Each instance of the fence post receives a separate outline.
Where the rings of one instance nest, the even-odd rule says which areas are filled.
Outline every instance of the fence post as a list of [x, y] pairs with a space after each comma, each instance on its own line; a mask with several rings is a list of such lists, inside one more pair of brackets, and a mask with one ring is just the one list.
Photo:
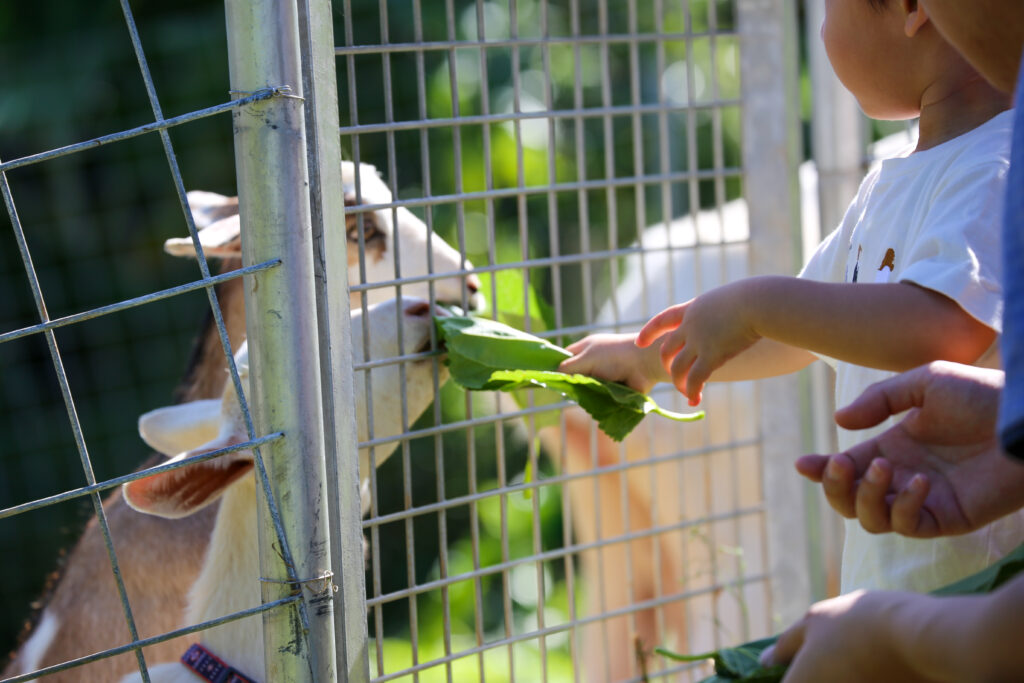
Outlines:
[[[831, 67], [820, 36], [820, 28], [824, 18], [824, 4], [818, 0], [804, 0], [808, 62], [812, 92], [811, 136], [813, 158], [817, 169], [820, 225], [819, 235], [804, 235], [805, 259], [814, 247], [839, 224], [849, 203], [856, 194], [863, 172], [864, 147], [861, 133], [863, 116], [853, 95], [842, 86]], [[815, 495], [821, 532], [819, 547], [811, 549], [812, 563], [819, 565], [820, 580], [814, 580], [813, 599], [822, 599], [838, 593], [844, 527], [842, 519], [832, 511], [822, 492], [818, 490]], [[814, 453], [834, 452], [837, 446], [835, 424], [832, 417], [834, 410], [834, 378], [830, 369], [820, 362], [809, 368]]]
[[[282, 431], [286, 438], [261, 449], [273, 497], [279, 509], [279, 523], [271, 518], [266, 505], [260, 505], [260, 576], [274, 580], [295, 579], [306, 582], [331, 570], [313, 259], [298, 9], [296, 0], [226, 0], [231, 89], [237, 94], [268, 87], [290, 86], [291, 94], [266, 100], [234, 112], [235, 149], [245, 265], [280, 257], [281, 267], [245, 278], [251, 385], [250, 401], [258, 434]], [[332, 582], [301, 583], [303, 596], [296, 608], [267, 611], [263, 619], [267, 681], [328, 682], [336, 680]], [[286, 583], [261, 582], [264, 602], [283, 597], [294, 589]]]
[[336, 64], [331, 3], [327, 0], [298, 0], [304, 69], [313, 239], [320, 352], [331, 536], [332, 564], [337, 571], [338, 595], [335, 604], [336, 654], [340, 680], [346, 683], [365, 683], [370, 680], [358, 456], [358, 440], [354, 406], [350, 398], [356, 395], [353, 365], [348, 284], [347, 243], [341, 173], [341, 149]]
[[[799, 111], [796, 0], [739, 0], [737, 8], [741, 45], [741, 77], [743, 93], [743, 139], [744, 191], [749, 204], [751, 243], [751, 266], [753, 274], [795, 274], [800, 264], [799, 193], [797, 170], [800, 159], [798, 116]], [[786, 625], [805, 613], [810, 595], [808, 552], [805, 524], [804, 488], [791, 463], [804, 449], [800, 379], [793, 374], [760, 382], [763, 481], [772, 583], [772, 613]]]

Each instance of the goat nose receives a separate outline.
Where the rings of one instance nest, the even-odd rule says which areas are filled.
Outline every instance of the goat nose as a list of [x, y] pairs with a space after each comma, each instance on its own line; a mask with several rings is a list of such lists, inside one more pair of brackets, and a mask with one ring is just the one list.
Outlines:
[[481, 291], [482, 284], [478, 276], [474, 274], [470, 274], [465, 278], [465, 283], [468, 294], [466, 305], [469, 311], [482, 311], [486, 306], [486, 302], [484, 296]]
[[411, 317], [425, 317], [430, 315], [431, 311], [431, 307], [429, 303], [425, 301], [420, 301], [415, 303], [414, 303], [405, 308], [405, 314]]

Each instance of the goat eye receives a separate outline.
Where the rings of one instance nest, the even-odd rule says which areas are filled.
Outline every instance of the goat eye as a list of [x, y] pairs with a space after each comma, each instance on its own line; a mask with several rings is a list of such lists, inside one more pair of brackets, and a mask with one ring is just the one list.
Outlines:
[[366, 242], [376, 242], [383, 238], [383, 233], [378, 228], [375, 222], [371, 221], [367, 221], [364, 227], [364, 238]]
[[[363, 239], [366, 244], [377, 241], [383, 238], [383, 234], [379, 229], [374, 221], [367, 219], [363, 220]], [[347, 229], [347, 238], [349, 242], [358, 243], [360, 234], [359, 221], [354, 217], [350, 217]]]

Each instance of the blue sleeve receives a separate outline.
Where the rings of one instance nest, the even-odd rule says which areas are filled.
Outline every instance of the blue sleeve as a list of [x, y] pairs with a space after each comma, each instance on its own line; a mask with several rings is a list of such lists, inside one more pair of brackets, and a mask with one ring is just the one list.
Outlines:
[[1003, 270], [1005, 299], [1003, 334], [1001, 340], [1001, 350], [1006, 376], [999, 421], [1000, 437], [1004, 450], [1015, 457], [1024, 459], [1024, 114], [1024, 63], [1019, 76], [1010, 165], [1006, 191], [1006, 200], [1003, 219], [1004, 266]]

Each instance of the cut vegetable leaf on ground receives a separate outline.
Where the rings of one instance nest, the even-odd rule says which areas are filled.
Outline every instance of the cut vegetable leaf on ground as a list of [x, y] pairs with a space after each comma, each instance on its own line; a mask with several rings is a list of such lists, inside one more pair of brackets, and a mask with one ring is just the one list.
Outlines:
[[[658, 654], [677, 661], [698, 661], [713, 658], [715, 671], [713, 676], [704, 679], [699, 683], [780, 683], [787, 665], [762, 667], [759, 662], [760, 652], [777, 642], [778, 636], [773, 636], [734, 647], [696, 655], [681, 655], [662, 648], [654, 649]], [[931, 594], [940, 596], [982, 594], [992, 592], [1004, 583], [1024, 571], [1024, 543], [999, 561], [984, 570], [952, 584], [931, 592]]]
[[621, 441], [647, 414], [655, 413], [676, 421], [691, 421], [703, 418], [704, 412], [684, 414], [662, 409], [649, 397], [622, 385], [583, 375], [558, 372], [559, 363], [572, 356], [569, 352], [545, 340], [494, 321], [478, 318], [452, 316], [435, 319], [438, 335], [446, 347], [451, 378], [458, 384], [470, 390], [513, 391], [521, 389], [546, 389], [554, 391], [577, 403], [597, 421], [600, 428], [613, 439]]

